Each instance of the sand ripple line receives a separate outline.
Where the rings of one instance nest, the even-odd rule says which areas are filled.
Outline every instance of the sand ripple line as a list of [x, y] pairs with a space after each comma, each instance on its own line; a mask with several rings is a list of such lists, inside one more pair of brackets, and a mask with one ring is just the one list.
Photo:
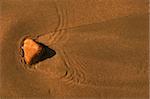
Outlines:
[[84, 83], [84, 82], [86, 79], [85, 74], [85, 70], [80, 67], [84, 67], [78, 62], [76, 62], [76, 60], [72, 58], [63, 50], [61, 54], [63, 55], [61, 55], [63, 62], [64, 60], [64, 63], [67, 68], [66, 74], [62, 77], [62, 80], [66, 82], [68, 84], [72, 84], [70, 85], [75, 84], [80, 84]]
[[58, 18], [58, 25], [57, 25], [55, 30], [54, 31], [50, 31], [50, 32], [45, 34], [41, 34], [37, 35], [37, 36], [36, 40], [37, 39], [41, 37], [48, 37], [50, 38], [46, 41], [48, 41], [48, 45], [55, 44], [59, 42], [63, 43], [64, 42], [68, 39], [67, 32], [68, 28], [67, 30], [68, 22], [68, 9], [67, 11], [66, 7], [61, 7], [61, 5], [59, 4], [60, 3], [54, 0], [54, 3], [56, 10]]
[[67, 22], [68, 18], [67, 15], [68, 17], [68, 13], [66, 9], [64, 8], [66, 7], [61, 7], [57, 1], [54, 1], [54, 2], [58, 16], [58, 21], [59, 19], [58, 24], [58, 25], [55, 30], [52, 34], [52, 38], [51, 42], [53, 43], [57, 43], [56, 42], [61, 40], [64, 36], [64, 32], [66, 32], [66, 29], [65, 28], [67, 27], [68, 21]]

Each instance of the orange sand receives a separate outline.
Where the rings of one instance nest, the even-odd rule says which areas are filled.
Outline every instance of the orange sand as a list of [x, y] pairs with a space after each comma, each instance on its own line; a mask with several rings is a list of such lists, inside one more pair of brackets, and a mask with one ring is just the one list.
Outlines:
[[[149, 90], [148, 69], [148, 28], [149, 30], [148, 21], [148, 0], [76, 0], [1, 0], [0, 3], [1, 8], [0, 15], [1, 19], [0, 40], [0, 85], [0, 96], [15, 97], [15, 96], [32, 97], [71, 97], [78, 98], [82, 97], [95, 98], [102, 98], [118, 99], [122, 98], [129, 99], [148, 99]], [[29, 66], [21, 63], [18, 50], [20, 47], [20, 43], [25, 36], [29, 36], [44, 44], [50, 48], [54, 49], [57, 53], [52, 57], [44, 60], [34, 65], [37, 68], [25, 68]]]

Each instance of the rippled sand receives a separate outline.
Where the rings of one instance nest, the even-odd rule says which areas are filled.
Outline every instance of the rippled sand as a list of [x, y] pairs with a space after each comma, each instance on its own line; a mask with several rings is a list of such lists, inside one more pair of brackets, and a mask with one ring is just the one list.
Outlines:
[[[78, 98], [82, 97], [95, 98], [109, 98], [113, 99], [120, 98], [125, 98], [129, 99], [133, 98], [138, 99], [148, 99], [149, 90], [148, 73], [148, 0], [71, 0], [3, 0], [0, 1], [1, 9], [0, 18], [1, 16], [0, 43], [0, 85], [0, 96], [7, 96], [42, 97], [73, 97]], [[35, 68], [29, 68], [29, 66], [21, 63], [20, 50], [22, 40], [28, 36], [44, 44], [55, 51], [57, 54], [38, 63], [33, 66]]]

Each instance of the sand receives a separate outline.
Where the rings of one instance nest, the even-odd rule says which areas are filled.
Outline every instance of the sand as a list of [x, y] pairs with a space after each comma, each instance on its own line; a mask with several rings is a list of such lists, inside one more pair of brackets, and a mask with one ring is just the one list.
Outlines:
[[[72, 0], [0, 0], [1, 11], [0, 15], [1, 19], [0, 40], [0, 74], [0, 96], [13, 97], [53, 97], [60, 98], [64, 97], [71, 98], [71, 97], [78, 98], [101, 98], [120, 99], [124, 98], [129, 99], [148, 99], [149, 93], [148, 66], [148, 34], [149, 30], [148, 19], [148, 0]], [[22, 41], [26, 36], [30, 37], [54, 50], [57, 53], [52, 57], [46, 59], [36, 64], [31, 68], [27, 65], [22, 63], [19, 50]]]

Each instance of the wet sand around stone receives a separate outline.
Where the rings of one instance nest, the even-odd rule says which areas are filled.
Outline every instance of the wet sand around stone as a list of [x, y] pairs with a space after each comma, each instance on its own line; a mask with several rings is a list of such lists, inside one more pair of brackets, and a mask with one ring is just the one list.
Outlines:
[[[148, 0], [124, 0], [83, 0], [32, 0], [28, 1], [18, 0], [0, 0], [1, 11], [0, 15], [1, 19], [0, 42], [0, 85], [0, 96], [13, 97], [71, 97], [78, 98], [82, 97], [97, 98], [107, 98], [114, 99], [118, 98], [135, 99], [148, 99], [149, 93], [148, 66], [148, 34], [149, 30], [148, 19]], [[35, 68], [29, 68], [29, 66], [21, 62], [20, 52], [19, 52], [22, 40], [26, 37], [30, 37], [54, 50], [57, 53], [52, 57], [46, 59], [32, 66]]]

